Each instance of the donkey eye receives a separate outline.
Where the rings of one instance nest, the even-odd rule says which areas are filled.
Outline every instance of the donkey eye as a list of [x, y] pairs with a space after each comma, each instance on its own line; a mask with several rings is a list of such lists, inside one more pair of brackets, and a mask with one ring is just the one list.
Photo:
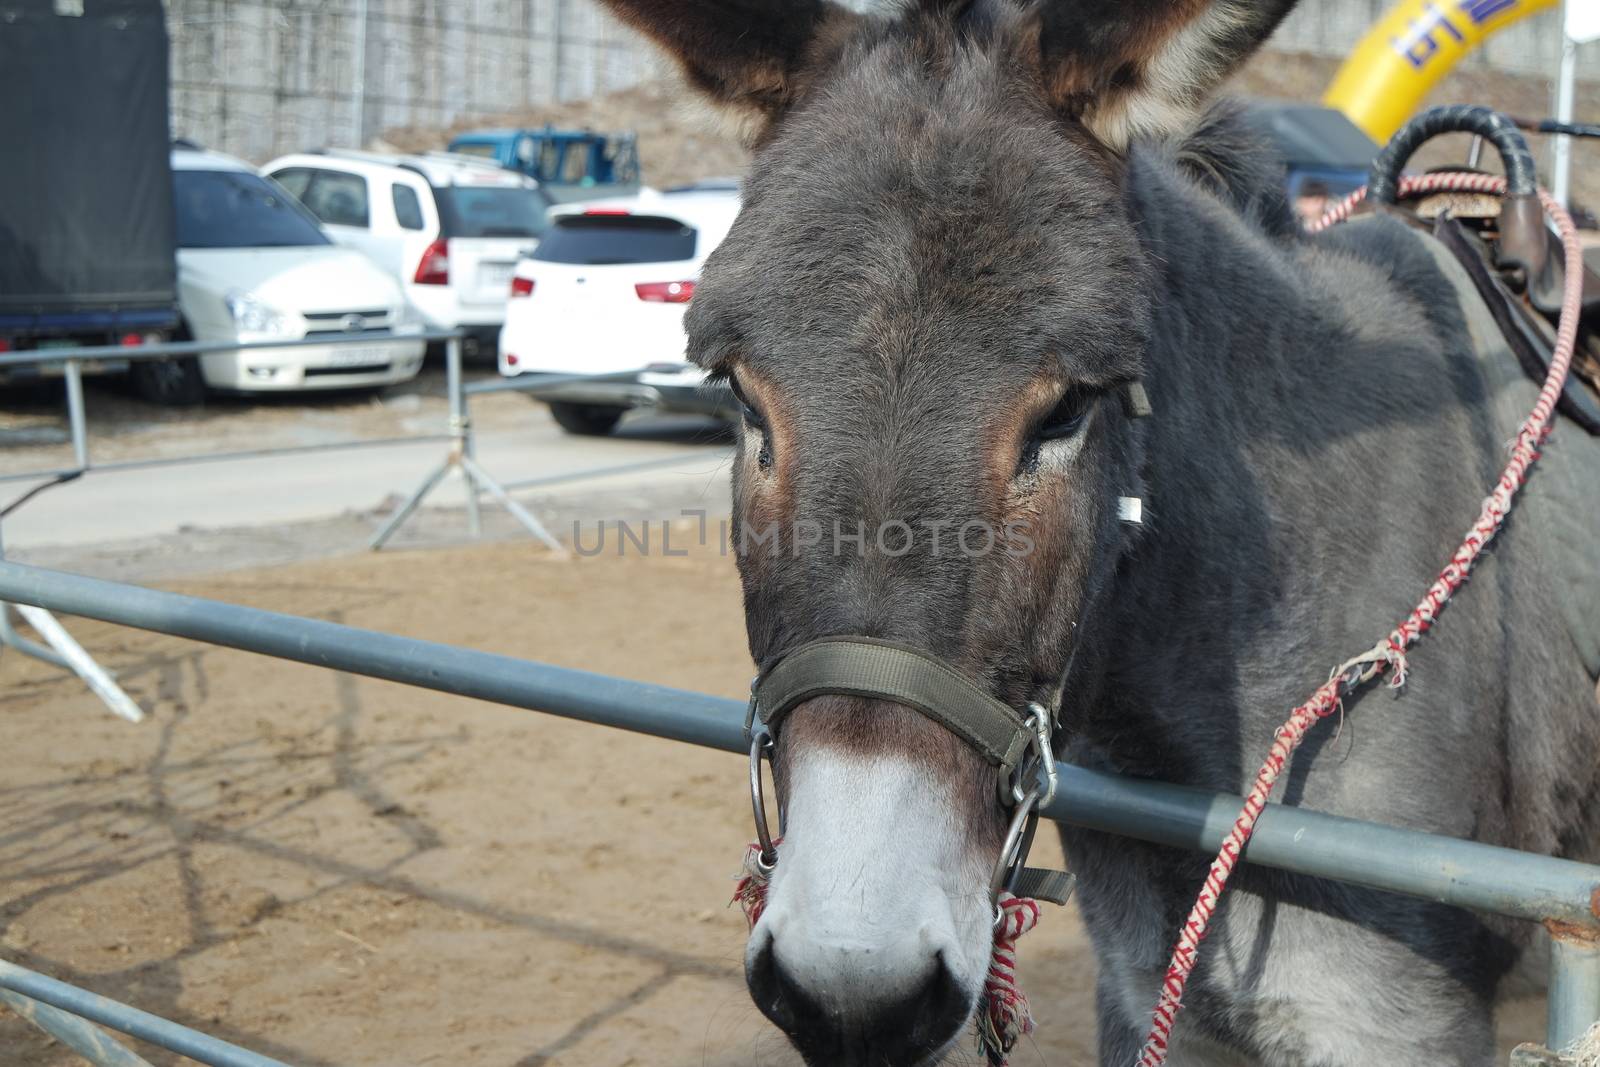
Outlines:
[[767, 422], [761, 414], [748, 400], [738, 383], [737, 378], [729, 378], [729, 385], [739, 404], [742, 417], [749, 428], [760, 435], [761, 441], [757, 456], [758, 466], [764, 471], [772, 469], [773, 458], [770, 435]]
[[1068, 389], [1055, 408], [1038, 424], [1033, 434], [1033, 441], [1049, 441], [1072, 436], [1081, 429], [1092, 409], [1096, 394], [1083, 389]]
[[727, 382], [739, 405], [742, 417], [750, 427], [764, 433], [768, 427], [764, 418], [760, 413], [749, 401], [739, 384], [737, 378], [730, 377]]

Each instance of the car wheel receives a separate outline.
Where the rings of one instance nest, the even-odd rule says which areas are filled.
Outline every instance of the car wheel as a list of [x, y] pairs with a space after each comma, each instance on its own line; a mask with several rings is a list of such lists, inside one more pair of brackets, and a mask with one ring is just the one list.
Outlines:
[[169, 359], [148, 360], [134, 363], [130, 371], [134, 388], [142, 398], [150, 402], [166, 406], [193, 406], [201, 403], [205, 395], [205, 384], [197, 357], [177, 357]]
[[609, 434], [620, 420], [626, 409], [618, 407], [557, 402], [552, 402], [548, 405], [555, 421], [566, 431], [573, 434], [588, 436], [603, 436]]

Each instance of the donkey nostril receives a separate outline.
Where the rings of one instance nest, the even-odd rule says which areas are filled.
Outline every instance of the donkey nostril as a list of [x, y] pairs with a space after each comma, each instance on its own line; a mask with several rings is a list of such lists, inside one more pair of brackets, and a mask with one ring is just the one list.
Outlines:
[[788, 1035], [810, 1064], [870, 1063], [875, 1067], [901, 1067], [925, 1062], [930, 1051], [944, 1047], [966, 1023], [974, 1000], [958, 982], [941, 951], [925, 961], [926, 970], [900, 987], [902, 991], [874, 1000], [871, 996], [853, 997], [830, 1008], [822, 1002], [831, 992], [824, 988], [808, 990], [784, 967], [770, 938], [747, 957], [746, 975], [752, 997], [761, 1012]]
[[966, 1021], [971, 1009], [972, 997], [959, 985], [941, 950], [935, 957], [935, 965], [924, 986], [907, 1002], [912, 1014], [903, 1019], [908, 1031], [907, 1043], [910, 1048], [937, 1048], [947, 1042]]
[[753, 1000], [764, 1015], [786, 1033], [793, 1033], [799, 1023], [801, 1007], [809, 1007], [811, 1002], [798, 989], [777, 960], [773, 938], [769, 937], [747, 957], [746, 970], [747, 984]]

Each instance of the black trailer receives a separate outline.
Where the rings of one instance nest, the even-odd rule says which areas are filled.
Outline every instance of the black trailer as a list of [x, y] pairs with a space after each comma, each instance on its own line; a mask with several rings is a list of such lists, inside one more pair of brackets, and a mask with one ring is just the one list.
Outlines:
[[168, 112], [169, 46], [161, 0], [0, 0], [0, 62], [8, 103], [0, 112], [0, 351], [66, 346], [132, 344], [166, 339], [179, 327]]

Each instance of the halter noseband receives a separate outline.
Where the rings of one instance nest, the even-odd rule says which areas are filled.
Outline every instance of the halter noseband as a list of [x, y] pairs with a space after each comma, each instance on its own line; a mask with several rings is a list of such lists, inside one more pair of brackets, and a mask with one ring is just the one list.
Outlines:
[[853, 636], [822, 638], [797, 647], [753, 682], [745, 730], [751, 741], [750, 766], [753, 807], [760, 849], [757, 861], [768, 871], [776, 865], [776, 851], [767, 825], [760, 767], [761, 756], [770, 753], [776, 733], [785, 715], [802, 702], [821, 695], [842, 695], [887, 700], [918, 712], [961, 739], [995, 769], [1000, 802], [1015, 809], [991, 882], [991, 895], [997, 899], [1001, 891], [1064, 904], [1075, 881], [1070, 874], [1024, 867], [1040, 809], [1053, 799], [1056, 781], [1051, 740], [1054, 714], [1039, 703], [1029, 703], [1027, 717], [987, 693], [945, 663], [919, 650], [884, 640]]
[[[761, 758], [770, 754], [783, 717], [798, 704], [820, 695], [843, 695], [886, 700], [915, 710], [961, 739], [995, 768], [1001, 804], [1015, 809], [990, 884], [998, 929], [1001, 918], [998, 901], [1001, 892], [1064, 904], [1076, 881], [1069, 873], [1025, 867], [1040, 810], [1053, 800], [1057, 783], [1051, 739], [1057, 710], [1031, 701], [1026, 716], [990, 695], [945, 663], [924, 652], [892, 642], [856, 636], [822, 638], [799, 646], [754, 680], [744, 729], [750, 742], [750, 783], [759, 850], [754, 859], [760, 870], [770, 873], [777, 863], [776, 849], [768, 828], [762, 784]], [[1124, 416], [1135, 421], [1152, 415], [1150, 399], [1141, 380], [1125, 381], [1120, 390]], [[1143, 523], [1143, 501], [1136, 496], [1118, 498], [1118, 518], [1136, 526]], [[1065, 676], [1051, 701], [1058, 706]]]

